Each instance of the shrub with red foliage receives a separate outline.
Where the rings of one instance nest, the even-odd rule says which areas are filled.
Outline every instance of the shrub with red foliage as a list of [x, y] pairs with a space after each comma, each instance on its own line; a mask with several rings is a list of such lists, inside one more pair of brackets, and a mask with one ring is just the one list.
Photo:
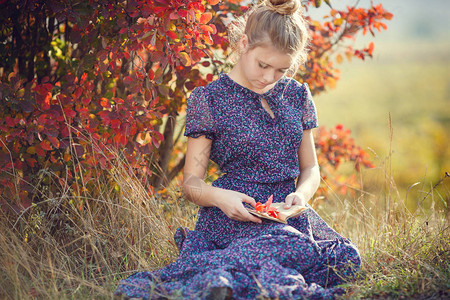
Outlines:
[[[179, 175], [184, 163], [184, 155], [179, 155], [181, 134], [175, 135], [177, 116], [184, 111], [188, 94], [197, 86], [208, 84], [224, 67], [223, 62], [214, 58], [213, 50], [228, 56], [230, 51], [226, 36], [226, 19], [229, 12], [238, 15], [247, 9], [239, 1], [197, 0], [150, 0], [113, 1], [109, 0], [69, 1], [48, 0], [26, 1], [0, 1], [0, 62], [0, 188], [2, 208], [12, 207], [17, 211], [45, 199], [44, 190], [55, 192], [71, 187], [75, 194], [92, 193], [96, 190], [89, 188], [98, 176], [108, 176], [104, 171], [113, 169], [111, 149], [117, 149], [122, 157], [130, 163], [130, 172], [139, 175], [151, 191], [159, 189]], [[382, 21], [392, 17], [380, 4], [367, 9], [354, 7], [341, 11], [332, 9], [324, 24], [308, 18], [313, 36], [310, 59], [295, 77], [303, 82], [308, 82], [314, 95], [335, 84], [338, 72], [331, 62], [334, 53], [339, 62], [340, 53], [361, 58], [372, 55], [374, 47], [372, 42], [367, 48], [356, 50], [344, 44], [358, 32], [371, 32], [387, 27]], [[329, 147], [323, 149], [323, 155], [331, 165], [336, 165], [340, 154]], [[322, 1], [309, 0], [306, 9], [320, 5]], [[356, 165], [364, 164], [363, 160]]]

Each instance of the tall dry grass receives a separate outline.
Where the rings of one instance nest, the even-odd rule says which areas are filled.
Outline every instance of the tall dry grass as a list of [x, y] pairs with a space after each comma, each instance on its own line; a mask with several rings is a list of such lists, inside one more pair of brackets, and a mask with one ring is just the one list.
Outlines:
[[[450, 299], [450, 233], [448, 207], [440, 210], [432, 206], [431, 210], [422, 208], [420, 203], [415, 212], [408, 211], [405, 198], [391, 190], [386, 192], [381, 189], [378, 194], [368, 194], [363, 192], [360, 197], [352, 201], [345, 199], [338, 199], [334, 201], [333, 213], [327, 214], [331, 209], [324, 208], [321, 212], [327, 222], [351, 239], [358, 247], [362, 256], [362, 267], [355, 281], [347, 283], [348, 293], [342, 298], [361, 299]], [[422, 193], [431, 197], [446, 197], [447, 204], [450, 197], [450, 193], [441, 185], [436, 185], [429, 190]], [[443, 199], [433, 199], [432, 203], [439, 202]], [[449, 178], [444, 176], [440, 183]], [[418, 202], [424, 199], [420, 198]]]
[[[44, 192], [45, 200], [31, 207], [21, 215], [12, 217], [3, 213], [0, 217], [0, 298], [15, 299], [110, 299], [119, 280], [136, 271], [160, 268], [177, 258], [177, 250], [172, 239], [175, 229], [179, 226], [193, 227], [195, 223], [196, 207], [184, 200], [177, 186], [167, 186], [167, 197], [152, 194], [143, 187], [140, 179], [130, 175], [128, 164], [117, 153], [113, 162], [115, 167], [106, 176], [95, 179], [96, 197], [90, 197], [88, 193], [81, 194], [68, 188], [63, 188], [55, 195]], [[384, 168], [385, 183], [374, 193], [359, 191], [354, 199], [345, 198], [336, 194], [320, 205], [317, 209], [327, 222], [358, 245], [363, 259], [363, 267], [356, 280], [346, 284], [348, 292], [343, 298], [395, 298], [444, 299], [450, 296], [449, 276], [450, 266], [448, 208], [426, 210], [418, 209], [412, 214], [404, 204], [405, 197], [400, 196], [389, 173], [389, 168]], [[443, 184], [438, 184], [423, 192], [428, 199], [440, 198], [448, 201], [450, 194]]]
[[[171, 239], [177, 226], [193, 227], [196, 208], [191, 204], [179, 199], [161, 199], [144, 188], [139, 179], [130, 174], [130, 167], [117, 153], [113, 162], [115, 167], [104, 176], [96, 179], [95, 186], [97, 197], [92, 199], [87, 192], [80, 195], [70, 188], [62, 189], [55, 195], [43, 193], [44, 201], [34, 205], [20, 215], [12, 217], [3, 213], [0, 216], [0, 298], [15, 299], [63, 299], [110, 298], [118, 280], [138, 270], [151, 270], [167, 264], [177, 257], [177, 248]], [[83, 187], [81, 178], [79, 186]], [[50, 182], [56, 182], [55, 177]]]

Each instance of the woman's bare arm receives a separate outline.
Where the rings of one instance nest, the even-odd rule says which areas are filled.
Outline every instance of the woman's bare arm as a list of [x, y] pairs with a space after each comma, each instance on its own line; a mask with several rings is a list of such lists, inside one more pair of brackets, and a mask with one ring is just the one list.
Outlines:
[[248, 203], [254, 206], [256, 201], [251, 197], [239, 192], [215, 187], [209, 185], [204, 182], [204, 178], [207, 168], [209, 160], [212, 142], [204, 136], [196, 138], [188, 137], [186, 156], [183, 178], [183, 191], [189, 200], [200, 206], [210, 207], [215, 206], [219, 208], [229, 217], [235, 220], [244, 221], [251, 221], [261, 223], [260, 219], [250, 214], [244, 207], [242, 202]]
[[305, 130], [303, 133], [303, 139], [298, 151], [300, 174], [297, 183], [296, 192], [289, 194], [286, 198], [286, 208], [289, 208], [293, 204], [297, 204], [304, 205], [311, 199], [318, 188], [320, 183], [320, 171], [319, 169], [312, 130]]

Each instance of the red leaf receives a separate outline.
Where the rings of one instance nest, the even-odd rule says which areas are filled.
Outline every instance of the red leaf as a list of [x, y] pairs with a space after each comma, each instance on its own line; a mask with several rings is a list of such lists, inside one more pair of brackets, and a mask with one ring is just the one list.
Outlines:
[[103, 170], [105, 170], [107, 166], [106, 158], [105, 157], [101, 157], [99, 160], [100, 165]]
[[154, 71], [151, 69], [148, 71], [148, 78], [151, 80], [153, 80], [155, 75]]
[[103, 96], [100, 100], [100, 105], [105, 108], [111, 108], [111, 106], [109, 100], [107, 98], [103, 98]]
[[111, 124], [110, 125], [112, 129], [116, 129], [120, 128], [121, 121], [117, 119], [113, 119], [115, 120], [111, 120]]
[[201, 28], [203, 32], [208, 32], [213, 33], [214, 31], [214, 30], [211, 26], [207, 25], [201, 25], [200, 28]]
[[129, 85], [132, 81], [133, 83], [133, 79], [129, 76], [126, 76], [123, 80], [124, 84]]
[[208, 0], [208, 3], [211, 5], [215, 5], [221, 0]]
[[171, 12], [169, 16], [170, 19], [173, 20], [178, 19], [179, 15], [178, 16], [177, 12]]
[[178, 12], [178, 14], [180, 17], [185, 18], [187, 15], [187, 11], [184, 9], [180, 9]]
[[388, 12], [385, 12], [383, 15], [384, 18], [388, 20], [391, 20], [393, 18], [393, 14]]
[[115, 133], [113, 140], [114, 138], [114, 141], [118, 144], [125, 145], [126, 143], [126, 136], [121, 134], [122, 133], [117, 133], [116, 135]]
[[[50, 142], [47, 140], [43, 140], [40, 144], [41, 148], [44, 150], [48, 151], [52, 150], [52, 148]], [[36, 153], [38, 149], [39, 148], [36, 148]]]
[[273, 201], [273, 193], [268, 199], [266, 203], [265, 202], [266, 208], [267, 209], [268, 209], [272, 203]]
[[259, 202], [257, 202], [255, 206], [255, 210], [259, 212], [263, 212], [265, 206]]
[[78, 156], [76, 157], [81, 157], [84, 153], [84, 148], [79, 144], [74, 144], [73, 146], [75, 153]]
[[82, 101], [83, 104], [87, 106], [90, 102], [91, 100], [90, 96], [89, 98], [84, 98]]
[[374, 49], [374, 43], [372, 42], [371, 41], [368, 48], [368, 52], [371, 56]]
[[207, 24], [212, 18], [212, 14], [209, 12], [205, 12], [207, 13], [202, 14], [200, 18], [200, 23], [205, 24]]
[[37, 162], [37, 160], [33, 158], [27, 158], [26, 160], [28, 165], [31, 167], [34, 167], [36, 162]]
[[47, 136], [48, 140], [50, 141], [54, 148], [58, 149], [60, 147], [60, 143], [58, 139], [52, 136]]
[[212, 33], [215, 34], [217, 33], [217, 29], [215, 25], [213, 24], [209, 24], [209, 25], [212, 29], [213, 30]]
[[45, 97], [43, 101], [42, 109], [44, 110], [48, 110], [50, 107], [50, 103], [51, 97], [52, 99], [51, 93], [48, 92]]
[[83, 89], [80, 87], [78, 87], [75, 91], [73, 95], [73, 99], [76, 100], [81, 96]]
[[10, 117], [11, 116], [6, 116], [5, 119], [7, 126], [12, 128], [15, 127], [16, 123], [15, 121], [17, 120]]
[[178, 38], [175, 32], [171, 31], [167, 31], [166, 34], [169, 38], [173, 39], [177, 39]]
[[76, 116], [76, 112], [69, 107], [68, 107], [64, 109], [64, 112], [66, 116], [70, 118], [74, 118]]

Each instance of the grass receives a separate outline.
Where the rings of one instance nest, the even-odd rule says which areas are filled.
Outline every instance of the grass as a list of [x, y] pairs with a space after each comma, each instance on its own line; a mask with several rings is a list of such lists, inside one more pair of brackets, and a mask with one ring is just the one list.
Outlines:
[[[428, 45], [421, 45], [419, 55], [409, 53], [407, 48], [388, 52], [395, 56], [385, 63], [376, 60], [360, 64], [352, 61], [350, 69], [343, 66], [342, 80], [332, 92], [315, 97], [321, 124], [331, 127], [340, 122], [351, 129], [358, 145], [373, 149], [374, 159], [378, 168], [361, 172], [362, 189], [353, 197], [346, 197], [330, 192], [330, 198], [317, 203], [316, 209], [326, 222], [350, 239], [359, 247], [364, 263], [355, 281], [346, 283], [347, 294], [342, 299], [450, 299], [450, 243], [449, 220], [450, 179], [443, 175], [450, 167], [448, 85], [448, 61], [435, 62], [438, 55], [447, 57], [448, 45], [438, 47], [439, 53], [433, 55]], [[34, 205], [21, 215], [8, 215], [0, 211], [0, 299], [111, 299], [119, 280], [136, 271], [152, 270], [165, 266], [176, 258], [178, 253], [171, 237], [179, 226], [194, 227], [197, 208], [183, 198], [178, 185], [168, 186], [165, 193], [154, 195], [144, 188], [138, 178], [129, 175], [127, 163], [118, 157], [113, 163], [116, 167], [95, 182], [85, 194], [64, 187], [53, 193], [42, 190], [43, 202]], [[53, 188], [58, 179], [51, 176], [50, 184]]]
[[[139, 179], [128, 174], [128, 165], [117, 156], [114, 169], [104, 177], [98, 177], [94, 191], [80, 195], [69, 189], [61, 190], [56, 194], [44, 193], [45, 201], [34, 205], [20, 216], [0, 215], [0, 299], [110, 299], [119, 280], [136, 271], [157, 269], [173, 261], [178, 253], [172, 239], [173, 233], [178, 226], [194, 227], [197, 207], [184, 200], [179, 186], [168, 186], [166, 194], [153, 195], [144, 189]], [[450, 260], [448, 210], [426, 209], [410, 213], [396, 190], [393, 182], [389, 176], [388, 181], [377, 193], [361, 192], [355, 199], [344, 198], [336, 194], [325, 202], [318, 203], [317, 210], [327, 222], [358, 245], [363, 259], [363, 266], [356, 280], [345, 285], [348, 292], [343, 298], [370, 299], [383, 298], [444, 299], [450, 296], [449, 283]], [[448, 201], [450, 194], [442, 183], [426, 192], [433, 201], [439, 195]]]
[[[100, 298], [109, 299], [119, 279], [128, 275], [135, 270], [151, 270], [170, 263], [177, 256], [177, 250], [171, 238], [177, 226], [188, 226], [193, 223], [187, 217], [196, 208], [173, 199], [169, 201], [159, 200], [143, 188], [138, 179], [127, 174], [128, 166], [117, 157], [116, 168], [108, 173], [108, 179], [98, 177], [95, 192], [99, 196], [95, 198], [89, 197], [88, 192], [78, 196], [75, 191], [68, 189], [59, 191], [59, 195], [44, 194], [45, 200], [32, 206], [28, 211], [17, 218], [2, 214], [0, 225], [0, 298], [15, 299], [73, 299]], [[173, 215], [168, 219], [167, 209]], [[116, 185], [110, 186], [112, 180]]]

